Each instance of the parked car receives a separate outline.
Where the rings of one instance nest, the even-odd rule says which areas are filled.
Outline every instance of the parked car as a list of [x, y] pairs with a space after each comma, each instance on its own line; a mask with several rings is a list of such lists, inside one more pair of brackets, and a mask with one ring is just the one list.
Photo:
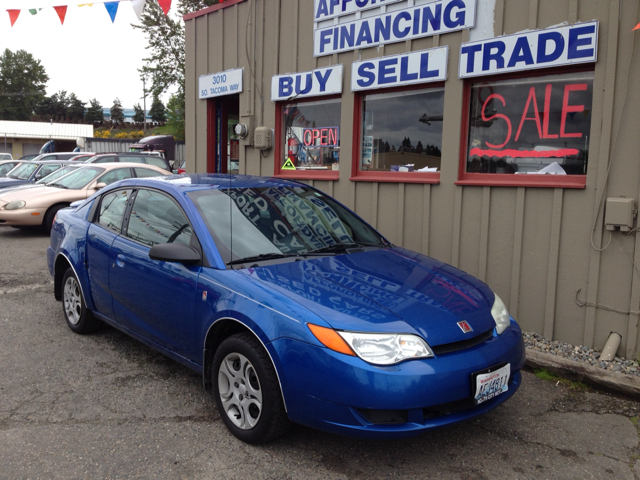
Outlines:
[[119, 182], [58, 213], [47, 253], [56, 299], [62, 301], [65, 320], [72, 331], [84, 335], [107, 323], [200, 373], [206, 388], [212, 389], [222, 420], [233, 434], [249, 444], [269, 441], [284, 433], [291, 421], [331, 432], [370, 438], [390, 438], [414, 435], [432, 428], [467, 420], [490, 410], [507, 400], [520, 386], [525, 357], [521, 331], [498, 296], [481, 281], [449, 265], [391, 243], [349, 209], [313, 187], [293, 181], [235, 175], [195, 174]]
[[4, 177], [10, 171], [21, 163], [21, 161], [17, 160], [0, 160], [0, 178]]
[[0, 153], [0, 161], [5, 160], [13, 160], [13, 158], [11, 154], [7, 153]]
[[171, 173], [172, 171], [168, 161], [159, 155], [155, 155], [135, 153], [112, 153], [110, 154], [104, 154], [96, 155], [86, 160], [85, 163], [123, 162], [140, 163], [148, 164], [157, 166], [166, 170]]
[[87, 152], [79, 154], [69, 159], [72, 161], [83, 162], [84, 162], [88, 160], [90, 158], [96, 155], [95, 153]]
[[81, 162], [80, 164], [74, 164], [66, 165], [62, 167], [43, 178], [42, 178], [34, 183], [30, 183], [18, 185], [17, 186], [4, 188], [0, 190], [0, 195], [5, 195], [10, 192], [35, 188], [55, 182], [59, 178], [82, 166]]
[[57, 153], [47, 153], [39, 154], [31, 160], [37, 161], [54, 160], [69, 160], [74, 157], [80, 154], [79, 152], [59, 152]]
[[51, 183], [26, 190], [12, 191], [5, 194], [0, 189], [0, 226], [41, 226], [49, 231], [57, 211], [68, 206], [75, 201], [85, 199], [106, 186], [118, 180], [135, 177], [142, 178], [166, 175], [166, 171], [155, 166], [126, 163], [112, 163], [95, 166], [83, 166]]
[[19, 158], [19, 160], [32, 160], [39, 156], [39, 154], [27, 154], [29, 155], [24, 155]]
[[60, 168], [65, 164], [70, 163], [66, 161], [48, 160], [50, 161], [32, 161], [22, 162], [11, 170], [2, 178], [0, 178], [0, 194], [5, 188], [9, 188], [24, 184], [32, 184]]

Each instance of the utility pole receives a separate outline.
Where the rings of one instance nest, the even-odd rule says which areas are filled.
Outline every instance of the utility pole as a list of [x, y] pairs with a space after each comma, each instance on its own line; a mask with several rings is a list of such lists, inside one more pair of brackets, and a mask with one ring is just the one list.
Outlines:
[[147, 128], [146, 113], [147, 115], [146, 108], [146, 77], [142, 76], [143, 82], [143, 108], [144, 128], [144, 132], [146, 135]]

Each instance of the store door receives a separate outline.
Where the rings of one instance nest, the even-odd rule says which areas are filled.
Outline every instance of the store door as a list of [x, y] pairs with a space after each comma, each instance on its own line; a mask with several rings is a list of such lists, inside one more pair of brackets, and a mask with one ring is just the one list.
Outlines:
[[234, 128], [239, 121], [239, 95], [231, 95], [227, 96], [207, 99], [207, 123], [208, 127], [207, 136], [207, 173], [239, 173], [239, 137], [235, 135]]

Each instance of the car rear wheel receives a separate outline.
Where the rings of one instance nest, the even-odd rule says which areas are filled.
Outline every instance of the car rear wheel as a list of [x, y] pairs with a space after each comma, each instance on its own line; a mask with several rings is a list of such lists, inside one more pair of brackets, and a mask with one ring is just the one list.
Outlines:
[[50, 233], [52, 228], [54, 219], [58, 211], [62, 209], [67, 207], [69, 205], [56, 205], [49, 208], [44, 217], [43, 223], [43, 227], [47, 233]]
[[251, 333], [240, 333], [231, 336], [222, 342], [213, 358], [212, 379], [213, 391], [220, 415], [228, 429], [239, 439], [250, 444], [266, 443], [279, 437], [287, 431], [290, 425], [284, 406], [277, 376], [268, 354], [257, 339]]
[[65, 273], [63, 278], [62, 289], [62, 300], [64, 316], [70, 329], [76, 333], [81, 334], [91, 333], [100, 327], [100, 323], [87, 308], [83, 296], [82, 290], [73, 269], [70, 266]]

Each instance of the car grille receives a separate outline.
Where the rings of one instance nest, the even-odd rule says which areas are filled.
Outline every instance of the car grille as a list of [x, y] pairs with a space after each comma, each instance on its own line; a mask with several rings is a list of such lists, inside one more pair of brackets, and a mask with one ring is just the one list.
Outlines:
[[436, 346], [431, 346], [432, 351], [436, 355], [440, 355], [449, 353], [470, 348], [486, 341], [492, 337], [493, 333], [493, 328], [475, 337], [465, 340], [442, 345]]

